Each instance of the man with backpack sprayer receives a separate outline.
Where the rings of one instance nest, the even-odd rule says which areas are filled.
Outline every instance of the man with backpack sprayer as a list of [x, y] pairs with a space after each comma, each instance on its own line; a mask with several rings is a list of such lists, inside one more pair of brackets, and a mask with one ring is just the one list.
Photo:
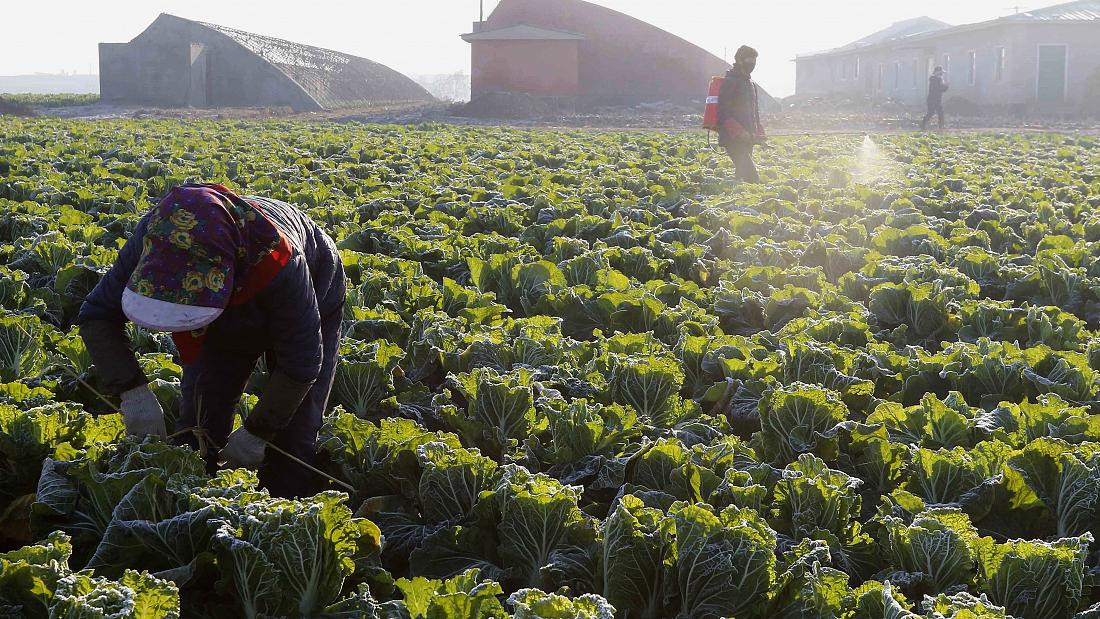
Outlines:
[[736, 169], [736, 178], [744, 182], [759, 183], [760, 178], [752, 158], [754, 145], [766, 143], [766, 136], [760, 120], [758, 87], [751, 78], [759, 53], [751, 47], [743, 46], [736, 51], [734, 65], [726, 74], [718, 95], [718, 123], [719, 143], [730, 157]]

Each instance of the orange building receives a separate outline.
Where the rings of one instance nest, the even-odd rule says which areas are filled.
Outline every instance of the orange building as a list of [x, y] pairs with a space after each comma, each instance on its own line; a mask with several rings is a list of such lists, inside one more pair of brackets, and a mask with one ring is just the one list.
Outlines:
[[473, 95], [491, 92], [504, 92], [573, 97], [579, 94], [579, 43], [584, 39], [583, 35], [557, 30], [529, 26], [524, 24], [488, 30], [475, 23], [475, 32], [461, 36], [472, 45], [471, 91]]
[[681, 38], [635, 18], [584, 0], [502, 0], [487, 20], [475, 23], [473, 32], [461, 36], [472, 45], [471, 90], [472, 98], [495, 92], [522, 93], [576, 98], [586, 103], [624, 105], [650, 101], [687, 101], [705, 98], [711, 76], [724, 74], [729, 65], [716, 56]]

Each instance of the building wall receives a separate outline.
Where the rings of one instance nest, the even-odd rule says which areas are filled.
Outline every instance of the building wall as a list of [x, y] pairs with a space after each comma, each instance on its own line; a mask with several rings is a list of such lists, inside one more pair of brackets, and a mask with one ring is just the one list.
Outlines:
[[[964, 60], [961, 64], [953, 64], [951, 74], [952, 94], [983, 106], [994, 106], [1023, 112], [1044, 111], [1056, 113], [1075, 114], [1085, 112], [1090, 101], [1086, 91], [1088, 80], [1100, 67], [1100, 23], [1074, 22], [1016, 24], [974, 32], [968, 37], [956, 37], [937, 46], [941, 56], [946, 52]], [[1067, 45], [1066, 97], [1063, 104], [1040, 110], [1037, 95], [1038, 63], [1039, 47], [1042, 43]], [[970, 84], [966, 56], [971, 50], [977, 53], [977, 78], [975, 84]], [[1005, 48], [1005, 63], [1002, 79], [996, 79], [997, 49]]]
[[844, 54], [833, 56], [820, 56], [800, 58], [796, 62], [796, 94], [861, 96], [873, 94], [876, 65], [870, 63], [870, 56], [857, 54]]
[[[301, 88], [271, 65], [221, 34], [184, 19], [163, 15], [130, 43], [100, 45], [101, 98], [109, 102], [164, 106], [185, 106], [202, 102], [211, 106], [290, 106], [296, 109], [311, 110], [319, 107]], [[206, 88], [204, 93], [192, 93], [191, 88]], [[201, 49], [201, 53], [193, 54], [194, 49]]]
[[908, 48], [897, 50], [892, 53], [872, 55], [869, 59], [869, 65], [873, 68], [871, 78], [872, 85], [870, 91], [874, 98], [887, 98], [911, 104], [916, 104], [926, 99], [928, 90], [928, 80], [931, 69], [928, 63], [929, 54], [923, 49]]
[[869, 97], [876, 100], [892, 99], [911, 104], [923, 101], [927, 94], [928, 79], [931, 69], [928, 59], [933, 54], [924, 48], [911, 47], [881, 50], [870, 49], [852, 53], [799, 58], [796, 62], [796, 94], [813, 96], [822, 95], [833, 95], [857, 97]]
[[1026, 103], [1029, 107], [1036, 107], [1035, 88], [1037, 75], [1038, 49], [1039, 44], [1064, 44], [1068, 46], [1067, 63], [1067, 97], [1065, 105], [1057, 111], [1067, 113], [1100, 115], [1097, 98], [1100, 93], [1089, 92], [1090, 82], [1100, 77], [1100, 22], [1082, 23], [1049, 24], [1044, 28], [1029, 32], [1016, 56], [1020, 64], [1025, 68], [1018, 80], [1018, 87], [1028, 95]]
[[[959, 100], [985, 110], [1024, 113], [1039, 111], [1070, 114], [1088, 113], [1093, 97], [1087, 91], [1089, 81], [1100, 69], [1100, 22], [1013, 23], [1000, 21], [983, 28], [958, 31], [864, 50], [857, 53], [820, 55], [800, 58], [796, 61], [796, 92], [800, 95], [846, 95], [867, 94], [878, 100], [890, 98], [914, 105], [922, 105], [927, 95], [927, 80], [933, 66], [945, 66], [950, 89], [944, 99]], [[1065, 104], [1040, 111], [1036, 95], [1038, 51], [1039, 44], [1064, 44], [1068, 46], [1067, 87]], [[862, 77], [866, 77], [870, 68], [871, 87], [862, 80], [851, 80], [855, 58], [860, 60]], [[1001, 47], [1004, 51], [1003, 69], [998, 71], [998, 60]], [[899, 61], [901, 65], [900, 80], [894, 81]], [[916, 65], [917, 85], [912, 82], [914, 61]], [[974, 54], [972, 80], [970, 53]], [[849, 80], [843, 77], [846, 63]]]
[[[1030, 95], [1034, 94], [1034, 85], [1029, 93], [1025, 85], [1029, 76], [1034, 76], [1034, 69], [1021, 62], [1021, 54], [1028, 38], [1028, 30], [1023, 24], [1003, 24], [986, 28], [944, 35], [931, 40], [921, 51], [922, 56], [930, 66], [943, 66], [949, 87], [944, 100], [961, 100], [978, 106], [1006, 111], [1021, 112]], [[1004, 70], [998, 75], [996, 65], [1000, 48], [1005, 50]], [[921, 103], [928, 92], [925, 86], [924, 96], [908, 98], [909, 103]]]
[[582, 34], [586, 37], [580, 44], [579, 86], [581, 95], [592, 102], [619, 104], [663, 100], [697, 100], [705, 97], [711, 77], [724, 74], [729, 65], [721, 59], [678, 37], [627, 15], [581, 0], [502, 0], [488, 19], [487, 29], [508, 27], [524, 23], [534, 26], [563, 30]]
[[328, 71], [316, 67], [280, 66], [267, 61], [229, 36], [199, 23], [169, 15], [162, 15], [129, 43], [100, 44], [100, 69], [101, 96], [105, 101], [145, 105], [172, 106], [202, 105], [232, 107], [267, 106], [288, 106], [300, 111], [322, 110], [321, 98], [344, 100], [364, 100], [363, 90], [383, 95], [376, 100], [432, 99], [429, 94], [406, 77], [383, 66], [364, 59], [334, 54], [334, 58], [346, 58], [347, 62]]
[[101, 42], [99, 46], [100, 56], [100, 88], [101, 98], [104, 102], [170, 106], [186, 104], [190, 82], [190, 45], [140, 46], [123, 43], [111, 44]]
[[491, 92], [511, 92], [558, 96], [577, 96], [579, 86], [579, 49], [577, 40], [543, 40], [527, 41], [483, 40], [472, 42], [472, 57], [471, 90], [473, 98]]
[[[171, 88], [172, 97], [170, 101], [162, 97], [150, 102], [165, 105], [187, 105], [190, 80], [190, 63], [192, 44], [200, 44], [204, 47], [207, 96], [208, 105], [231, 107], [258, 106], [289, 106], [299, 110], [319, 109], [318, 104], [296, 84], [277, 68], [222, 34], [191, 21], [163, 14], [148, 28], [129, 44], [143, 75], [155, 79], [160, 75], [160, 82], [184, 82]], [[184, 57], [188, 60], [186, 69], [168, 70], [158, 58], [163, 56]], [[155, 84], [143, 78], [147, 89], [156, 89]]]

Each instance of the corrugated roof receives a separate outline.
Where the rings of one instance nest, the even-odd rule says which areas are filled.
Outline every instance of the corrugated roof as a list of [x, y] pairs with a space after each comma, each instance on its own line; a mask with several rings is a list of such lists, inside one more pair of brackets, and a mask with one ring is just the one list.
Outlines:
[[951, 28], [951, 24], [937, 20], [927, 16], [923, 16], [897, 22], [886, 28], [844, 46], [806, 55], [818, 55], [844, 53], [887, 42], [915, 35], [938, 31]]
[[300, 86], [322, 107], [337, 107], [350, 101], [409, 100], [433, 100], [431, 94], [408, 77], [375, 61], [328, 49], [296, 43], [274, 37], [252, 33], [215, 24], [190, 20], [168, 15], [173, 19], [182, 20], [211, 30], [227, 37], [269, 63]]
[[464, 34], [460, 36], [465, 41], [490, 40], [583, 40], [585, 35], [559, 30], [537, 27], [525, 24], [518, 25], [473, 33]]
[[[908, 22], [900, 22], [892, 27], [843, 47], [825, 51], [797, 56], [802, 58], [848, 52], [863, 48], [887, 43], [904, 41], [913, 43], [930, 39], [941, 35], [975, 30], [1009, 22], [1095, 22], [1100, 21], [1100, 0], [1079, 0], [1074, 2], [1070, 2], [976, 23], [954, 26], [945, 25], [941, 28], [932, 28], [921, 31], [906, 32], [895, 36], [882, 36], [894, 27]], [[928, 18], [917, 18], [918, 20], [927, 19], [932, 22], [937, 22]]]
[[216, 31], [228, 37], [264, 59], [275, 64], [301, 66], [320, 69], [333, 69], [348, 63], [356, 57], [341, 52], [292, 42], [274, 37], [247, 32], [207, 22], [195, 22], [202, 26]]
[[1005, 19], [1025, 21], [1100, 21], [1100, 0], [1080, 0], [1026, 12], [1011, 16]]
[[951, 24], [925, 16], [897, 22], [889, 27], [854, 42], [840, 49], [860, 47], [884, 42], [908, 36], [950, 28]]

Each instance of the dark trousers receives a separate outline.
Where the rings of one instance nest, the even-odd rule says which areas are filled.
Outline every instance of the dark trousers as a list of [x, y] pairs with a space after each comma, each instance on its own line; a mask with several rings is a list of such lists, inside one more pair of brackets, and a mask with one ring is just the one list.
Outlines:
[[[176, 431], [194, 427], [204, 428], [215, 445], [207, 455], [208, 470], [213, 474], [216, 469], [217, 449], [224, 445], [233, 425], [234, 414], [247, 382], [260, 357], [236, 354], [206, 347], [197, 362], [183, 366], [181, 409]], [[322, 318], [323, 358], [319, 376], [288, 425], [272, 440], [273, 444], [313, 466], [316, 460], [316, 439], [332, 386], [338, 357], [342, 315], [342, 308]], [[293, 498], [315, 494], [321, 486], [317, 476], [304, 467], [269, 448], [259, 472], [260, 483], [275, 497]], [[189, 431], [176, 439], [180, 443], [198, 449], [198, 439]], [[273, 361], [267, 369], [275, 370]], [[270, 362], [273, 355], [265, 355]]]
[[927, 104], [928, 106], [928, 110], [921, 124], [922, 130], [927, 128], [929, 122], [933, 116], [938, 116], [939, 128], [943, 130], [945, 123], [945, 115], [942, 100], [938, 100], [930, 99]]
[[760, 178], [757, 169], [752, 158], [754, 144], [750, 142], [733, 142], [735, 143], [725, 145], [725, 149], [736, 169], [736, 178], [742, 181], [752, 183], [760, 183]]

